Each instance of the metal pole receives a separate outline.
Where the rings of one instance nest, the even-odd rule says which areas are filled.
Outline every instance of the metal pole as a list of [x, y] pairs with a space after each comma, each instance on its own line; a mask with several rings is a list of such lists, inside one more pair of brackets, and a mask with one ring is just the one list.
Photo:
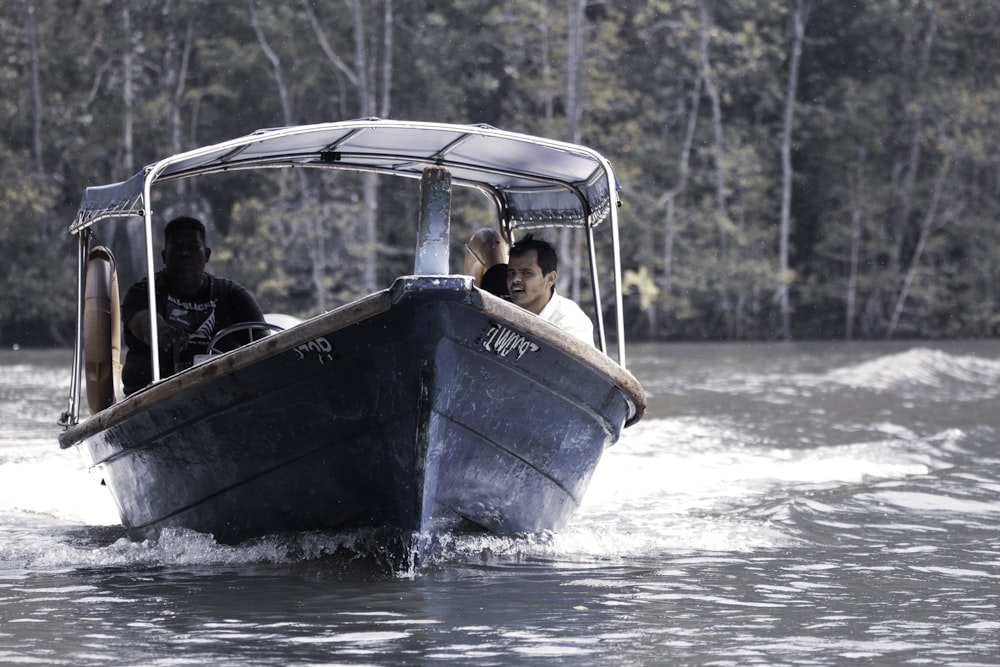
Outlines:
[[596, 251], [592, 226], [588, 223], [585, 228], [591, 273], [591, 280], [593, 297], [595, 305], [595, 311], [599, 336], [599, 345], [600, 349], [603, 353], [607, 354], [606, 332], [605, 327], [599, 282], [599, 273], [597, 264]]
[[[617, 196], [612, 186], [610, 190], [610, 220], [612, 227], [612, 234], [614, 265], [615, 295], [618, 344], [619, 364], [622, 368], [626, 368], [622, 282], [622, 273], [620, 251], [620, 242], [617, 205]], [[609, 174], [609, 186], [611, 181]]]
[[145, 236], [148, 288], [148, 294], [150, 321], [150, 338], [152, 379], [154, 383], [160, 380], [159, 347], [157, 324], [156, 295], [154, 279], [155, 270], [153, 249], [152, 218], [150, 188], [150, 178], [148, 173], [144, 183], [144, 210]]
[[82, 378], [82, 356], [83, 340], [85, 285], [86, 257], [89, 244], [90, 233], [89, 229], [78, 232], [77, 303], [77, 325], [75, 338], [71, 380], [67, 408], [58, 423], [65, 427], [75, 426], [79, 421], [79, 401]]
[[421, 201], [414, 272], [417, 275], [447, 275], [449, 271], [450, 237], [451, 173], [443, 167], [426, 167], [423, 172], [421, 180]]

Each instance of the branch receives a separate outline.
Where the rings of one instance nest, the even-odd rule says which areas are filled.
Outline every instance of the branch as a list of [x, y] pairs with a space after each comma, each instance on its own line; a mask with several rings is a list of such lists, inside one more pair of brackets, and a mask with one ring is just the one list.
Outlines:
[[306, 15], [323, 51], [332, 64], [346, 76], [353, 85], [358, 86], [359, 82], [358, 74], [347, 65], [336, 53], [326, 37], [311, 5], [310, 0], [300, 0], [305, 11]]
[[898, 295], [892, 316], [885, 336], [890, 339], [894, 334], [903, 311], [909, 291], [915, 279], [919, 262], [926, 247], [928, 240], [934, 229], [934, 224], [952, 159], [951, 153], [945, 155], [937, 176], [931, 201], [921, 227], [920, 236], [914, 251], [902, 286]]
[[253, 0], [248, 0], [249, 17], [253, 28], [263, 52], [271, 63], [278, 88], [281, 102], [285, 125], [293, 125], [293, 115], [287, 87], [284, 81], [283, 72], [279, 56], [271, 48], [258, 21]]

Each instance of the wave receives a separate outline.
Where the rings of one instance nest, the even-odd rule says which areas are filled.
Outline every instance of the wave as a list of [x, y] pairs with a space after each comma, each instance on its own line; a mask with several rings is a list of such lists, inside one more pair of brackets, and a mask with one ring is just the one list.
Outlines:
[[[808, 392], [846, 390], [898, 395], [903, 398], [936, 397], [967, 402], [1000, 398], [1000, 359], [968, 354], [958, 354], [926, 347], [918, 347], [852, 364], [835, 366], [843, 356], [857, 357], [835, 346], [832, 351], [810, 348], [806, 350], [789, 348], [788, 354], [782, 355], [769, 347], [767, 355], [755, 360], [749, 353], [733, 362], [731, 371], [721, 363], [679, 375], [664, 373], [642, 381], [655, 405], [658, 398], [667, 403], [701, 393], [731, 396], [764, 396], [779, 402]], [[822, 365], [834, 365], [827, 370], [812, 370]]]
[[983, 358], [970, 355], [957, 355], [938, 350], [921, 347], [833, 370], [825, 374], [822, 380], [848, 387], [882, 391], [905, 389], [947, 389], [962, 391], [958, 398], [982, 400], [1000, 396], [1000, 360]]
[[[804, 528], [794, 519], [806, 512], [816, 512], [819, 521], [831, 521], [824, 508], [835, 514], [840, 510], [821, 501], [825, 494], [863, 488], [877, 482], [919, 479], [950, 468], [961, 455], [970, 434], [955, 428], [922, 438], [911, 433], [878, 440], [819, 446], [804, 449], [784, 447], [761, 440], [735, 426], [706, 418], [687, 417], [643, 422], [629, 430], [621, 443], [608, 451], [595, 476], [573, 528], [567, 535], [559, 535], [556, 543], [568, 552], [588, 553], [600, 557], [633, 556], [682, 551], [738, 552], [780, 549], [804, 542], [819, 542], [806, 519]], [[879, 506], [870, 504], [866, 510], [881, 513]], [[854, 520], [837, 518], [848, 526]], [[830, 525], [818, 532], [830, 534]]]
[[[748, 509], [748, 513], [783, 526], [786, 534], [808, 544], [843, 547], [886, 547], [885, 557], [895, 553], [901, 558], [939, 549], [944, 535], [953, 548], [951, 552], [990, 552], [997, 543], [996, 520], [997, 466], [993, 465], [974, 480], [962, 469], [935, 470], [923, 475], [897, 479], [877, 479], [825, 489], [804, 490]], [[877, 548], [870, 555], [874, 558], [884, 552]]]

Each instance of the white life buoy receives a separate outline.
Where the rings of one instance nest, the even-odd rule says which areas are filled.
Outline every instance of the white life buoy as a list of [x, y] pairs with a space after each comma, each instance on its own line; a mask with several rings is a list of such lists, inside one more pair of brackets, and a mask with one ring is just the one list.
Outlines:
[[93, 415], [114, 404], [120, 394], [121, 380], [121, 330], [118, 282], [114, 258], [110, 250], [102, 245], [89, 250], [86, 268], [84, 314], [84, 366], [88, 404]]

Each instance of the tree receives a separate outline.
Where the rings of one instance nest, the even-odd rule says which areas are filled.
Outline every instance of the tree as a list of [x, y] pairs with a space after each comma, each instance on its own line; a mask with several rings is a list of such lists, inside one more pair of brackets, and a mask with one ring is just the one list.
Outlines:
[[[218, 3], [201, 0], [95, 0], [84, 3], [20, 0], [0, 5], [0, 155], [5, 180], [0, 208], [0, 248], [6, 255], [0, 333], [41, 330], [48, 341], [72, 331], [71, 279], [55, 281], [36, 276], [40, 264], [72, 271], [72, 242], [64, 232], [87, 185], [119, 181], [165, 155], [272, 126], [372, 116], [478, 123], [589, 144], [609, 157], [624, 188], [622, 215], [624, 267], [629, 277], [628, 329], [651, 338], [764, 338], [995, 335], [1000, 325], [996, 299], [1000, 246], [991, 243], [998, 214], [996, 47], [1000, 29], [994, 0], [893, 0], [862, 4], [772, 0], [636, 0], [624, 3], [571, 0], [360, 2]], [[349, 176], [331, 186], [314, 175], [272, 174], [255, 181], [228, 176], [160, 188], [153, 203], [156, 221], [183, 211], [203, 216], [212, 227], [216, 269], [235, 272], [276, 303], [283, 294], [303, 314], [358, 295], [408, 270], [413, 227], [402, 225], [373, 232], [376, 218], [414, 219], [416, 193]], [[136, 277], [142, 244], [133, 224], [103, 226], [100, 241], [115, 247], [122, 281]], [[493, 221], [481, 200], [469, 195], [453, 201], [455, 237]], [[565, 277], [581, 244], [564, 237]], [[53, 291], [33, 292], [36, 277]], [[567, 290], [580, 290], [584, 279], [572, 278]]]
[[783, 116], [781, 146], [782, 178], [782, 188], [779, 239], [779, 278], [778, 295], [780, 300], [782, 337], [787, 340], [791, 338], [789, 286], [793, 279], [789, 261], [789, 243], [791, 224], [791, 201], [794, 172], [792, 162], [792, 146], [799, 72], [806, 27], [811, 6], [811, 0], [796, 0], [791, 19], [792, 23], [792, 34], [788, 62], [788, 75]]

